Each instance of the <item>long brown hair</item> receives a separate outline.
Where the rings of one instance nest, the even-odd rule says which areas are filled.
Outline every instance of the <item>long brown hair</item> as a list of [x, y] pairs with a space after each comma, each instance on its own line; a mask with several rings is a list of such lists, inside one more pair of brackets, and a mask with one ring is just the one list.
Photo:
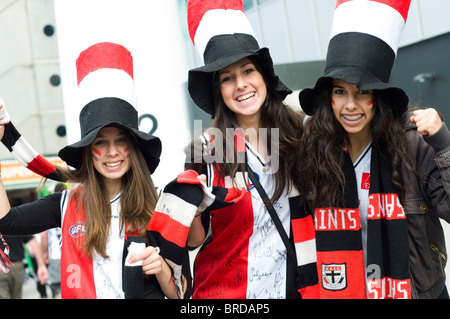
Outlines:
[[[106, 247], [111, 221], [111, 206], [103, 180], [93, 165], [91, 146], [83, 148], [83, 157], [82, 164], [79, 170], [60, 170], [65, 176], [67, 180], [81, 185], [80, 191], [71, 193], [78, 207], [83, 208], [85, 214], [86, 230], [83, 249], [91, 259], [93, 251], [107, 259]], [[158, 198], [149, 169], [134, 137], [127, 132], [129, 147], [130, 168], [122, 179], [122, 192], [120, 198], [121, 209], [120, 214], [120, 229], [129, 232], [138, 231], [141, 237], [145, 237], [148, 224], [153, 214]]]
[[[331, 105], [331, 81], [323, 86], [322, 90], [318, 93], [316, 102], [317, 107], [315, 113], [307, 121], [305, 125], [305, 133], [301, 140], [300, 149], [302, 153], [301, 162], [296, 168], [296, 175], [295, 184], [300, 190], [303, 202], [309, 202], [314, 208], [321, 207], [338, 207], [344, 204], [344, 198], [345, 178], [343, 170], [344, 154], [342, 150], [347, 133], [335, 118]], [[392, 103], [385, 91], [373, 90], [374, 116], [370, 124], [373, 145], [377, 145], [380, 150], [389, 157], [392, 170], [392, 182], [401, 201], [403, 201], [405, 193], [402, 174], [402, 166], [410, 167], [407, 157], [406, 144], [407, 143], [404, 128], [403, 118], [394, 114]]]
[[[296, 111], [284, 104], [280, 97], [268, 83], [264, 74], [255, 60], [250, 58], [257, 69], [262, 75], [265, 80], [267, 91], [267, 96], [265, 101], [261, 107], [260, 128], [267, 128], [267, 141], [271, 141], [271, 128], [279, 128], [279, 146], [277, 155], [271, 148], [271, 143], [268, 143], [268, 153], [271, 157], [278, 156], [279, 160], [279, 166], [278, 171], [274, 174], [275, 182], [275, 190], [271, 200], [274, 202], [279, 199], [286, 186], [291, 187], [291, 172], [292, 168], [298, 161], [296, 148], [303, 132], [303, 125], [304, 113], [300, 111]], [[235, 113], [228, 108], [225, 103], [221, 94], [219, 80], [216, 72], [213, 82], [213, 90], [215, 109], [215, 117], [211, 127], [218, 128], [225, 136], [226, 128], [239, 128], [238, 122]], [[223, 151], [223, 160], [215, 166], [221, 178], [228, 176], [234, 177], [238, 170], [245, 172], [245, 163], [238, 163], [236, 159], [237, 157], [236, 150], [234, 150], [234, 159], [233, 163], [228, 163], [226, 156], [230, 156]], [[200, 172], [206, 164], [204, 160], [202, 163], [188, 163], [186, 168], [195, 170]], [[194, 154], [195, 148], [202, 144], [194, 140], [191, 144], [191, 150], [190, 154]], [[227, 149], [226, 142], [226, 138], [223, 141], [223, 150]]]

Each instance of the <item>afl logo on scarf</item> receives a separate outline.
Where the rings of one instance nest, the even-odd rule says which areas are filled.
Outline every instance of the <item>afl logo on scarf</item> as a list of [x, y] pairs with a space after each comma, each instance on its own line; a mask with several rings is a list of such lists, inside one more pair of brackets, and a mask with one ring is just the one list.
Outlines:
[[82, 236], [85, 234], [85, 223], [81, 222], [77, 222], [72, 226], [70, 227], [69, 232], [70, 235], [75, 238]]
[[322, 264], [322, 284], [323, 288], [328, 290], [335, 291], [343, 290], [347, 287], [347, 283], [346, 264], [345, 263], [341, 264]]

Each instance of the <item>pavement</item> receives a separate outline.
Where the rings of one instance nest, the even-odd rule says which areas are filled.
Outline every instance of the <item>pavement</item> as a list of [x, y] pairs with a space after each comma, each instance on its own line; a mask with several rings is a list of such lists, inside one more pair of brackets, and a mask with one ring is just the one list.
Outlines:
[[[24, 281], [22, 299], [40, 299], [40, 296], [36, 288], [36, 282], [32, 279], [27, 279]], [[450, 252], [450, 224], [446, 223], [446, 222], [441, 220], [443, 227], [446, 239], [446, 243], [448, 252]], [[446, 286], [450, 288], [450, 265], [446, 267], [447, 280], [446, 278]], [[52, 299], [52, 295], [49, 287], [47, 287], [47, 293], [48, 299]], [[60, 299], [60, 294], [59, 296], [54, 299]]]
[[[37, 290], [36, 280], [29, 278], [25, 278], [23, 286], [22, 297], [22, 299], [41, 299], [39, 292]], [[46, 285], [47, 299], [52, 299], [52, 294], [50, 288]], [[61, 299], [61, 298], [60, 294], [53, 299]]]

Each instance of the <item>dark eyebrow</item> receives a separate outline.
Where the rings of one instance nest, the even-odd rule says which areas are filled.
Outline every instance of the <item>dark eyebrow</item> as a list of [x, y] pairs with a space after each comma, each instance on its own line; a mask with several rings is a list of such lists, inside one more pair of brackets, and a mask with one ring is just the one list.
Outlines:
[[230, 72], [225, 69], [220, 70], [218, 72], [218, 76], [222, 76], [220, 75], [228, 73]]
[[[225, 68], [223, 69], [219, 71], [218, 70], [218, 74], [219, 76], [223, 74], [229, 73], [231, 71], [229, 71]], [[244, 62], [240, 67], [241, 68], [243, 68], [250, 64], [253, 64], [253, 62], [249, 61], [248, 62]]]
[[[119, 133], [118, 136], [117, 134], [115, 138], [122, 137], [128, 137], [126, 136], [128, 135], [123, 132]], [[102, 133], [98, 133], [98, 134], [95, 139], [100, 138], [105, 138], [105, 137]]]

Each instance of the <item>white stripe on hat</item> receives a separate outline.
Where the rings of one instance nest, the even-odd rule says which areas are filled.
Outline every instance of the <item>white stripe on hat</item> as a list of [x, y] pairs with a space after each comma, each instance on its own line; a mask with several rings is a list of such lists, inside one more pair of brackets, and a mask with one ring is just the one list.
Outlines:
[[343, 3], [336, 8], [334, 15], [334, 20], [332, 29], [330, 39], [339, 34], [349, 32], [354, 32], [365, 33], [376, 37], [382, 40], [388, 44], [396, 55], [405, 24], [405, 20], [400, 12], [388, 5], [374, 1], [358, 1], [354, 0]]
[[256, 38], [253, 29], [247, 16], [242, 10], [232, 10], [214, 9], [216, 10], [211, 10], [205, 13], [201, 21], [198, 26], [194, 39], [194, 44], [198, 51], [202, 60], [204, 52], [209, 41], [213, 36], [224, 34], [245, 33], [251, 35]]
[[80, 102], [83, 106], [97, 99], [112, 97], [119, 98], [128, 102], [137, 110], [137, 100], [135, 86], [133, 78], [125, 71], [118, 69], [103, 68], [90, 73], [82, 79], [79, 85], [79, 90]]

